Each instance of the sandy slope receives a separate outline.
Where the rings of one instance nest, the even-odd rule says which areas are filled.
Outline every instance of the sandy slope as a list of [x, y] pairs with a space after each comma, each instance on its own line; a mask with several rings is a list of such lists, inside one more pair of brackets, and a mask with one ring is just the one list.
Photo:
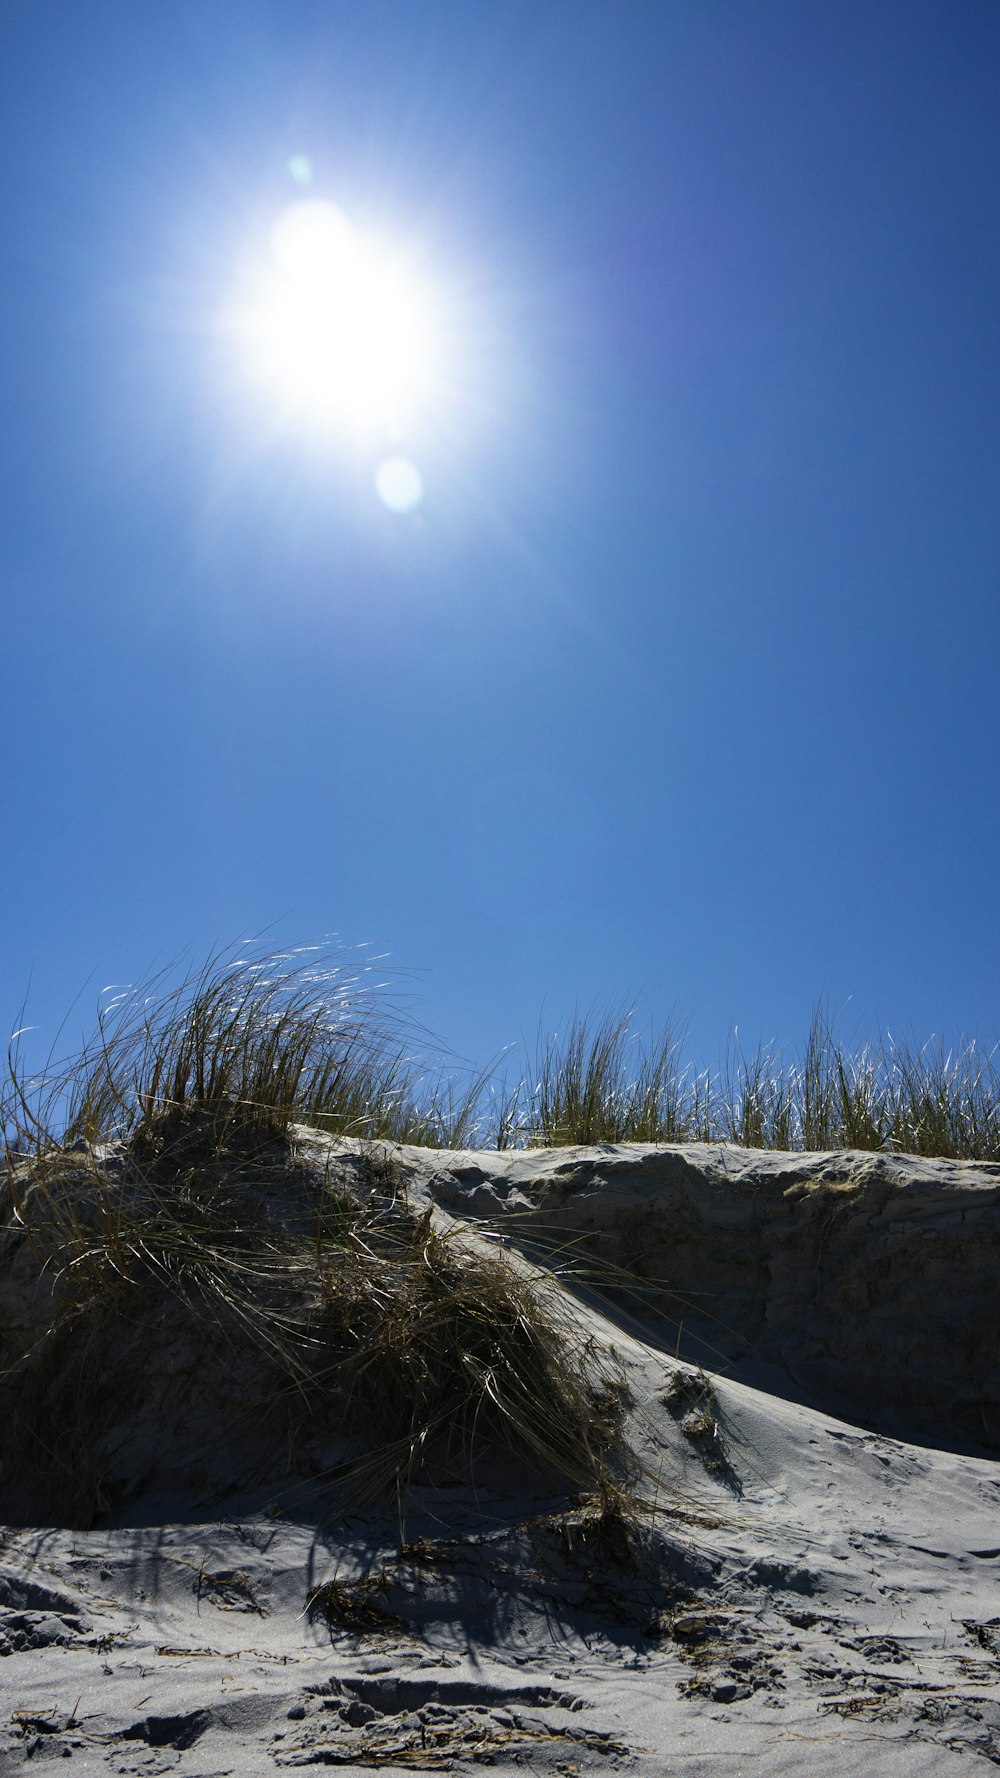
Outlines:
[[[283, 1514], [279, 1489], [229, 1497], [209, 1511], [184, 1498], [135, 1500], [127, 1526], [89, 1532], [13, 1527], [0, 1534], [0, 1771], [72, 1757], [68, 1772], [218, 1778], [304, 1765], [576, 1773], [622, 1769], [653, 1774], [949, 1774], [1000, 1760], [1000, 1467], [985, 1456], [898, 1440], [802, 1401], [810, 1377], [788, 1378], [795, 1345], [786, 1307], [769, 1312], [771, 1297], [796, 1291], [804, 1338], [821, 1325], [830, 1348], [817, 1388], [828, 1389], [844, 1280], [816, 1265], [816, 1207], [848, 1202], [860, 1237], [895, 1246], [871, 1313], [882, 1330], [887, 1375], [923, 1340], [911, 1278], [922, 1265], [924, 1322], [946, 1326], [948, 1305], [935, 1299], [971, 1223], [978, 1243], [996, 1242], [998, 1170], [891, 1162], [899, 1177], [877, 1167], [843, 1196], [816, 1197], [817, 1182], [844, 1186], [871, 1158], [742, 1156], [736, 1151], [619, 1150], [455, 1157], [407, 1151], [396, 1157], [414, 1195], [516, 1234], [516, 1212], [540, 1202], [620, 1258], [626, 1212], [644, 1208], [658, 1267], [683, 1190], [686, 1236], [671, 1261], [689, 1293], [699, 1228], [742, 1230], [750, 1279], [741, 1310], [737, 1243], [722, 1240], [715, 1274], [703, 1238], [697, 1339], [739, 1344], [739, 1359], [718, 1359], [709, 1381], [673, 1354], [669, 1316], [650, 1326], [583, 1290], [572, 1313], [599, 1346], [613, 1346], [630, 1385], [630, 1433], [646, 1472], [641, 1487], [653, 1509], [626, 1535], [563, 1499], [532, 1494], [500, 1472], [477, 1489], [416, 1489], [406, 1510], [323, 1525], [314, 1513]], [[862, 1403], [876, 1345], [861, 1308], [839, 1381]], [[820, 1250], [878, 1280], [835, 1221]], [[367, 1580], [372, 1585], [335, 1596], [337, 1622], [305, 1605], [313, 1588]], [[952, 1319], [964, 1328], [979, 1312], [976, 1267]], [[896, 1408], [922, 1420], [919, 1375]], [[707, 1304], [727, 1293], [728, 1313], [713, 1335]], [[872, 1425], [892, 1411], [886, 1387], [873, 1391]], [[963, 1359], [963, 1400], [975, 1402], [973, 1363]], [[925, 1239], [929, 1218], [935, 1230], [924, 1260], [906, 1256]], [[342, 1144], [334, 1162], [349, 1174], [357, 1156]], [[909, 1199], [913, 1215], [901, 1219], [893, 1182]]]

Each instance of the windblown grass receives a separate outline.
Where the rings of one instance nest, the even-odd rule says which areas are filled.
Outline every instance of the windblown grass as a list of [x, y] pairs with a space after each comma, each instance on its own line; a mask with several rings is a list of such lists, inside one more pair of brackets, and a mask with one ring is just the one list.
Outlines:
[[81, 1052], [29, 1079], [14, 1048], [2, 1100], [8, 1146], [25, 1154], [115, 1138], [169, 1144], [169, 1116], [197, 1106], [223, 1142], [229, 1121], [271, 1137], [300, 1121], [337, 1134], [442, 1147], [509, 1147], [627, 1142], [721, 1141], [769, 1149], [869, 1149], [964, 1159], [1000, 1160], [1000, 1077], [996, 1053], [962, 1042], [955, 1049], [889, 1039], [853, 1050], [843, 1045], [825, 1008], [817, 1008], [800, 1058], [765, 1045], [748, 1054], [734, 1041], [716, 1075], [684, 1060], [682, 1035], [670, 1027], [644, 1035], [630, 1008], [574, 1017], [525, 1056], [517, 1074], [498, 1080], [494, 1067], [463, 1071], [429, 1050], [428, 1039], [343, 960], [307, 950], [265, 954], [216, 953], [197, 975], [175, 987], [156, 977], [105, 1006], [95, 1035]]
[[361, 972], [349, 972], [344, 958], [306, 949], [271, 954], [254, 949], [214, 953], [198, 973], [171, 986], [166, 975], [153, 977], [111, 1000], [99, 1013], [96, 1033], [80, 1052], [28, 1079], [15, 1047], [9, 1058], [4, 1110], [9, 1142], [25, 1153], [80, 1141], [91, 1144], [120, 1136], [134, 1142], [147, 1132], [162, 1144], [168, 1127], [163, 1115], [194, 1108], [213, 1117], [221, 1134], [231, 1119], [266, 1136], [283, 1133], [295, 1120], [341, 1135], [456, 1146], [472, 1134], [473, 1116], [483, 1083], [475, 1078], [463, 1088], [418, 1054], [426, 1035], [411, 1029]]
[[907, 1153], [929, 1157], [993, 1161], [1000, 1159], [1000, 1081], [995, 1050], [986, 1052], [971, 1042], [950, 1050], [938, 1042], [922, 1046], [887, 1039], [851, 1052], [841, 1043], [828, 1014], [820, 1007], [814, 1014], [803, 1057], [785, 1062], [771, 1050], [760, 1049], [748, 1059], [740, 1055], [717, 1096], [715, 1120], [720, 1137], [751, 1147], [815, 1150], [850, 1149]]

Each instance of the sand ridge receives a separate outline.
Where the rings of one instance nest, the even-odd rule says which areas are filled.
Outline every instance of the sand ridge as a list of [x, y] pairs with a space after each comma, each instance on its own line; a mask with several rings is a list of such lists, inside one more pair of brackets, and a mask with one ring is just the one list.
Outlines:
[[[668, 1312], [570, 1275], [568, 1259], [516, 1225], [534, 1205], [573, 1211], [575, 1232], [620, 1234], [631, 1173], [633, 1202], [671, 1210], [683, 1185], [689, 1212], [704, 1168], [704, 1228], [758, 1229], [749, 1275], [759, 1279], [759, 1248], [781, 1215], [815, 1239], [814, 1203], [867, 1201], [875, 1239], [889, 1226], [916, 1248], [932, 1223], [953, 1238], [952, 1207], [976, 1211], [979, 1241], [996, 1211], [997, 1171], [899, 1159], [865, 1177], [857, 1158], [614, 1150], [469, 1157], [410, 1150], [392, 1155], [412, 1197], [476, 1242], [503, 1241], [526, 1267], [564, 1268], [569, 1315], [619, 1369], [642, 1509], [622, 1516], [501, 1466], [469, 1483], [418, 1480], [405, 1501], [324, 1519], [322, 1500], [271, 1476], [256, 1488], [238, 1473], [214, 1503], [167, 1490], [136, 1495], [117, 1523], [86, 1530], [8, 1524], [0, 1533], [0, 1772], [58, 1759], [76, 1773], [210, 1778], [331, 1764], [366, 1773], [387, 1770], [714, 1773], [958, 1774], [975, 1757], [1000, 1765], [1000, 1471], [989, 1454], [889, 1436], [871, 1415], [849, 1421], [798, 1395], [764, 1304], [757, 1351], [742, 1320], [740, 1357], [725, 1357], [726, 1328], [715, 1327], [716, 1364], [694, 1364]], [[302, 1148], [346, 1179], [364, 1176], [362, 1149], [301, 1133]], [[914, 1301], [886, 1270], [884, 1327]], [[910, 1167], [912, 1220], [890, 1201], [892, 1177]], [[822, 1249], [836, 1257], [846, 1229], [834, 1225]], [[837, 1299], [821, 1273], [820, 1306]], [[691, 1233], [678, 1264], [693, 1265]]]

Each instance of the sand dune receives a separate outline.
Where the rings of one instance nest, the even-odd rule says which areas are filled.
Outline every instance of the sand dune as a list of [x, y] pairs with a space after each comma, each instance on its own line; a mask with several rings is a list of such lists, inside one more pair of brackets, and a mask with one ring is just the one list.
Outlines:
[[[727, 1148], [630, 1148], [462, 1155], [405, 1148], [380, 1157], [377, 1176], [434, 1227], [545, 1280], [567, 1332], [617, 1383], [632, 1472], [619, 1494], [579, 1491], [492, 1449], [468, 1476], [430, 1459], [405, 1496], [331, 1513], [319, 1437], [311, 1466], [282, 1470], [267, 1436], [213, 1421], [209, 1386], [182, 1387], [191, 1334], [176, 1327], [145, 1351], [145, 1385], [107, 1421], [105, 1465], [117, 1484], [106, 1524], [32, 1524], [29, 1486], [8, 1436], [0, 1556], [0, 1771], [71, 1757], [70, 1772], [212, 1778], [313, 1765], [381, 1769], [694, 1774], [950, 1774], [1000, 1762], [1000, 1496], [995, 1288], [1000, 1168], [858, 1155], [770, 1155]], [[345, 1196], [372, 1191], [372, 1150], [296, 1131], [299, 1176]], [[0, 1267], [8, 1341], [45, 1312], [47, 1281], [10, 1222]], [[230, 1340], [213, 1361], [232, 1389], [251, 1390], [252, 1367]]]

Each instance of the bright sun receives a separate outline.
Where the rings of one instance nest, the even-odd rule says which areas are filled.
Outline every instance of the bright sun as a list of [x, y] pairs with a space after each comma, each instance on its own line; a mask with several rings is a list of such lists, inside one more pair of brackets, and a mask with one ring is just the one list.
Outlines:
[[361, 237], [334, 204], [312, 199], [295, 203], [280, 218], [271, 236], [272, 264], [257, 307], [247, 322], [257, 363], [283, 402], [324, 424], [346, 424], [353, 429], [387, 438], [415, 417], [428, 396], [437, 365], [430, 299], [415, 273], [396, 257]]

